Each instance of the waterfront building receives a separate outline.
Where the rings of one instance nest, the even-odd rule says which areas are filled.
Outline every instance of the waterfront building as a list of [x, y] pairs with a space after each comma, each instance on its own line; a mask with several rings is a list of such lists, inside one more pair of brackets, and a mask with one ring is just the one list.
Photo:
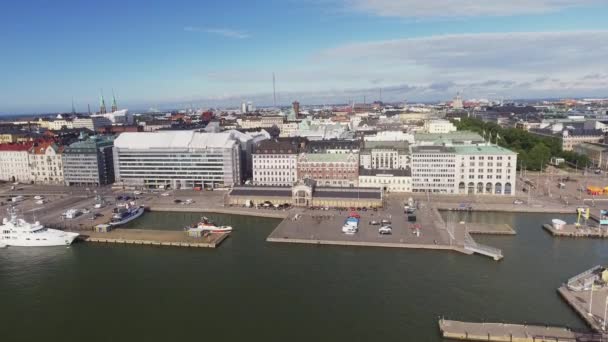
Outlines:
[[283, 186], [292, 186], [298, 179], [298, 155], [304, 143], [298, 139], [291, 139], [265, 140], [255, 145], [253, 152], [253, 185]]
[[14, 182], [31, 182], [31, 174], [29, 162], [29, 151], [33, 144], [32, 142], [25, 142], [27, 143], [7, 144], [0, 144], [0, 180]]
[[359, 187], [374, 188], [380, 187], [383, 191], [392, 192], [412, 192], [412, 182], [411, 171], [409, 168], [403, 169], [382, 170], [380, 169], [371, 169], [359, 168]]
[[190, 131], [158, 131], [160, 132], [123, 133], [115, 140], [113, 155], [116, 182], [131, 186], [139, 186], [149, 188], [184, 188], [230, 186], [241, 183], [241, 156], [240, 145], [232, 132], [224, 133], [202, 133]]
[[63, 156], [63, 165], [64, 181], [67, 186], [79, 185], [87, 185], [98, 186], [110, 184], [114, 183], [113, 148], [113, 138], [94, 136], [86, 140], [75, 142], [64, 149]]
[[31, 147], [29, 151], [29, 166], [31, 174], [31, 181], [38, 184], [63, 184], [64, 180], [63, 171], [63, 165], [62, 154], [65, 147], [56, 145], [54, 142], [41, 142]]
[[316, 181], [319, 186], [340, 187], [352, 187], [358, 185], [359, 158], [358, 154], [352, 153], [345, 154], [337, 153], [301, 153], [298, 159], [298, 169], [297, 174], [299, 180], [312, 179]]
[[424, 124], [424, 131], [428, 133], [435, 134], [455, 132], [457, 129], [453, 123], [447, 120], [426, 120]]
[[516, 187], [516, 175], [517, 153], [496, 145], [453, 145], [449, 146], [437, 145], [438, 146], [429, 145], [425, 146], [415, 146], [411, 147], [412, 192], [428, 192], [445, 194], [508, 195], [514, 195]]
[[381, 189], [377, 187], [362, 188], [354, 187], [341, 188], [335, 187], [323, 187], [317, 186], [312, 182], [302, 182], [290, 187], [266, 186], [235, 186], [230, 192], [226, 199], [228, 205], [249, 206], [257, 207], [269, 202], [276, 205], [285, 204], [289, 204], [298, 207], [328, 207], [349, 208], [354, 207], [379, 208], [383, 206], [383, 193]]
[[365, 169], [372, 170], [402, 170], [406, 169], [409, 163], [409, 143], [405, 141], [386, 142], [382, 141], [364, 141], [364, 147], [360, 153], [360, 166]]

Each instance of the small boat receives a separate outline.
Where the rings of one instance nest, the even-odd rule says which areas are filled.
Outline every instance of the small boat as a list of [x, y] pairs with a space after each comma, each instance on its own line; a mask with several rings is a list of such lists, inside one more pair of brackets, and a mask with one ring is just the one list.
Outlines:
[[125, 224], [143, 215], [144, 211], [144, 206], [137, 206], [129, 204], [125, 204], [127, 205], [116, 207], [113, 212], [114, 212], [111, 220], [109, 224], [110, 226], [114, 227]]
[[187, 231], [197, 231], [213, 233], [229, 233], [234, 229], [230, 226], [217, 226], [210, 221], [207, 217], [202, 217], [200, 222], [193, 226], [187, 227], [186, 228]]

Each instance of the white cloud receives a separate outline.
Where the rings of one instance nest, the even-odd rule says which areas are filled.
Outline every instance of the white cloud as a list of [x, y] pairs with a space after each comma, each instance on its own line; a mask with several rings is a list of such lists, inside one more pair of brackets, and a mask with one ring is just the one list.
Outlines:
[[602, 0], [431, 0], [341, 0], [350, 9], [379, 16], [412, 18], [417, 17], [468, 17], [489, 15], [494, 16], [503, 16], [523, 14], [537, 14], [557, 11], [574, 7], [584, 7], [606, 3]]
[[184, 31], [193, 32], [201, 32], [218, 35], [230, 38], [241, 39], [245, 39], [250, 37], [249, 33], [243, 31], [221, 28], [205, 28], [189, 26], [184, 27]]
[[268, 99], [272, 89], [271, 76], [272, 71], [277, 72], [277, 86], [284, 98], [316, 99], [319, 103], [342, 102], [368, 95], [368, 100], [382, 88], [384, 100], [410, 99], [415, 100], [449, 99], [459, 90], [469, 97], [484, 97], [491, 93], [510, 98], [569, 96], [608, 96], [608, 46], [602, 42], [608, 41], [608, 31], [575, 31], [570, 32], [544, 32], [496, 33], [447, 35], [347, 44], [321, 51], [311, 56], [309, 60], [285, 70], [218, 70], [199, 76], [223, 93], [222, 99], [227, 100], [245, 97], [259, 100]]
[[420, 79], [484, 80], [489, 77], [513, 80], [529, 79], [552, 74], [564, 76], [578, 76], [598, 73], [607, 70], [608, 46], [599, 42], [608, 41], [608, 31], [575, 31], [573, 32], [544, 32], [498, 33], [448, 35], [348, 44], [323, 51], [314, 57], [315, 61], [333, 62], [342, 66], [349, 66], [355, 70], [365, 65], [369, 67], [380, 66], [385, 70], [391, 69], [395, 72], [406, 69], [416, 70]]

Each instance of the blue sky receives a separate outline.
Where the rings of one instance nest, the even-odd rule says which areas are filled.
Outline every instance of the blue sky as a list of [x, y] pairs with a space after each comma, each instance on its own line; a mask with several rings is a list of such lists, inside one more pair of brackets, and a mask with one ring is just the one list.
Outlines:
[[426, 101], [448, 99], [460, 90], [467, 98], [509, 98], [559, 96], [608, 96], [608, 3], [602, 0], [309, 0], [210, 1], [192, 0], [158, 1], [151, 0], [106, 1], [25, 0], [4, 2], [0, 11], [0, 113], [18, 113], [70, 111], [72, 96], [78, 110], [85, 111], [88, 103], [97, 109], [100, 89], [110, 98], [113, 88], [121, 106], [136, 109], [153, 107], [238, 105], [242, 100], [251, 100], [260, 105], [272, 104], [272, 72], [276, 73], [279, 102], [285, 104], [297, 99], [306, 104], [343, 102], [377, 98], [382, 87], [384, 100]]

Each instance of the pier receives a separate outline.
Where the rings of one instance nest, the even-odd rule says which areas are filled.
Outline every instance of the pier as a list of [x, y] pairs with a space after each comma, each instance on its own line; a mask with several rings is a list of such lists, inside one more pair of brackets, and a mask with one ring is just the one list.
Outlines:
[[158, 246], [183, 247], [206, 248], [216, 248], [231, 234], [227, 233], [208, 234], [208, 236], [200, 238], [189, 237], [185, 232], [181, 231], [148, 230], [142, 229], [116, 229], [106, 233], [88, 232], [84, 234], [78, 231], [81, 235], [78, 239], [79, 241], [88, 242], [137, 245]]
[[[453, 251], [469, 255], [476, 253], [500, 261], [503, 257], [501, 250], [477, 243], [466, 230], [468, 226], [476, 233], [502, 234], [511, 235], [515, 233], [507, 224], [460, 224], [452, 222], [446, 223], [437, 209], [432, 206], [426, 206], [416, 210], [416, 220], [408, 223], [408, 217], [404, 213], [399, 201], [388, 201], [386, 208], [375, 211], [369, 210], [356, 212], [361, 217], [358, 231], [354, 234], [344, 234], [341, 229], [350, 211], [322, 210], [305, 210], [292, 214], [281, 222], [277, 227], [268, 237], [266, 241], [276, 243], [293, 243], [319, 245], [359, 246]], [[372, 221], [380, 222], [387, 219], [392, 227], [392, 235], [381, 235], [378, 231], [379, 225], [372, 225]]]
[[553, 225], [549, 224], [544, 224], [543, 228], [550, 233], [553, 237], [575, 237], [598, 238], [608, 238], [608, 230], [593, 226], [585, 227], [578, 227], [573, 224], [568, 224], [564, 225], [561, 229], [556, 229]]
[[531, 325], [496, 323], [481, 323], [465, 322], [439, 319], [439, 328], [441, 333], [444, 338], [473, 341], [518, 342], [604, 342], [608, 341], [602, 334], [574, 331], [570, 329], [562, 327], [558, 327]]

